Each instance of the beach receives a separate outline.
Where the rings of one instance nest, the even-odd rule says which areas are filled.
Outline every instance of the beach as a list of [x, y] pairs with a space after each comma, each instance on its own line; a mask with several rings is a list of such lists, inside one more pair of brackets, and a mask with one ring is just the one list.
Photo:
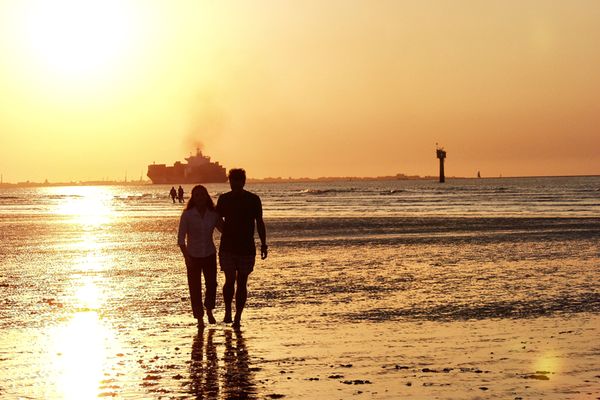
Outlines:
[[[192, 318], [184, 264], [176, 244], [176, 229], [182, 206], [171, 203], [163, 186], [20, 188], [2, 189], [0, 196], [1, 255], [0, 360], [0, 397], [5, 398], [170, 398], [341, 399], [351, 398], [526, 399], [600, 399], [600, 286], [598, 282], [600, 229], [598, 192], [600, 177], [448, 181], [444, 187], [434, 182], [362, 182], [259, 184], [247, 187], [262, 197], [271, 254], [258, 262], [249, 282], [249, 299], [240, 331], [223, 322], [198, 330]], [[226, 185], [207, 185], [213, 197], [227, 190]], [[217, 297], [216, 320], [223, 318], [222, 299]]]

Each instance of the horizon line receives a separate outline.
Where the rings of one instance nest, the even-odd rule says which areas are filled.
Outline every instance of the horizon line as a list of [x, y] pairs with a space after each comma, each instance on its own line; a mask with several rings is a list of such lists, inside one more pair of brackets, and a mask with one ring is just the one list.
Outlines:
[[[420, 180], [437, 180], [439, 176], [428, 175], [424, 176], [414, 175], [396, 174], [398, 175], [374, 176], [323, 176], [314, 178], [308, 177], [289, 177], [285, 178], [281, 177], [247, 178], [247, 182], [252, 183], [258, 183], [262, 182], [267, 183], [306, 182], [323, 181], [321, 182], [334, 181], [349, 181], [354, 180], [371, 181]], [[82, 186], [105, 185], [117, 184], [118, 185], [156, 185], [148, 179], [144, 180], [89, 180], [61, 181], [53, 182], [46, 180], [45, 182], [27, 181], [15, 182], [0, 182], [0, 187], [21, 186], [28, 186], [32, 187], [43, 186]], [[600, 177], [600, 174], [569, 174], [565, 175], [523, 175], [491, 176], [480, 177], [474, 176], [446, 176], [446, 179], [471, 179], [475, 180], [519, 178], [558, 178], [581, 177]], [[195, 184], [197, 183], [177, 183], [175, 184]], [[165, 183], [164, 185], [171, 185], [175, 183]]]

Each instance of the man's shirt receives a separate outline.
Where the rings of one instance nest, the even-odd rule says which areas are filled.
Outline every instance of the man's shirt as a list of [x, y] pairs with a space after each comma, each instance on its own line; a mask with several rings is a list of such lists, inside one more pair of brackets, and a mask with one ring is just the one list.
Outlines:
[[256, 195], [243, 189], [242, 191], [237, 193], [231, 192], [226, 193], [220, 196], [217, 203], [217, 211], [224, 220], [224, 225], [220, 243], [219, 251], [239, 255], [255, 255], [256, 253], [254, 238], [255, 220], [262, 217], [262, 207], [260, 198]]

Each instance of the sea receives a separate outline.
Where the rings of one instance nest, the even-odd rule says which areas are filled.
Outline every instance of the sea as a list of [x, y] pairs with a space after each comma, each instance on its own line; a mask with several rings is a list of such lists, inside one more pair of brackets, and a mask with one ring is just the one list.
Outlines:
[[[342, 398], [360, 392], [373, 398], [395, 398], [418, 386], [425, 397], [443, 398], [448, 388], [407, 383], [374, 370], [395, 364], [396, 370], [424, 371], [423, 361], [407, 360], [406, 351], [374, 348], [370, 365], [358, 352], [352, 356], [337, 348], [328, 332], [357, 332], [346, 342], [368, 353], [376, 333], [402, 341], [402, 326], [414, 337], [422, 326], [506, 326], [517, 323], [524, 327], [536, 320], [567, 327], [557, 333], [570, 330], [564, 321], [597, 322], [600, 308], [600, 176], [478, 179], [447, 179], [446, 183], [422, 180], [249, 183], [246, 188], [261, 197], [268, 238], [269, 258], [258, 261], [249, 282], [249, 297], [243, 326], [246, 337], [243, 342], [224, 326], [211, 333], [210, 344], [215, 340], [212, 376], [198, 378], [193, 355], [206, 336], [198, 337], [193, 327], [184, 266], [176, 241], [178, 220], [184, 205], [170, 201], [168, 185], [0, 187], [0, 398], [85, 398], [89, 397], [158, 398], [232, 398]], [[342, 380], [309, 371], [351, 365], [340, 360], [346, 353], [369, 379]], [[245, 358], [246, 375], [228, 381], [227, 346], [233, 340]], [[582, 372], [568, 390], [597, 391], [598, 374]], [[600, 349], [592, 344], [583, 350], [590, 364], [600, 362]], [[206, 184], [214, 199], [229, 190], [227, 184]], [[510, 395], [526, 389], [528, 379], [513, 382]], [[322, 388], [314, 392], [305, 390], [309, 378]], [[205, 354], [199, 371], [207, 371], [210, 357]], [[295, 369], [304, 386], [293, 386]], [[539, 373], [532, 366], [514, 374]], [[476, 398], [459, 390], [454, 398]], [[397, 364], [388, 357], [404, 358], [406, 365]], [[563, 393], [539, 388], [537, 394]], [[297, 355], [281, 356], [295, 346]], [[183, 185], [187, 197], [193, 185]], [[330, 343], [330, 350], [320, 347], [319, 343]], [[216, 317], [223, 311], [219, 299]], [[449, 364], [456, 357], [449, 355], [444, 358]], [[507, 398], [505, 390], [497, 398]]]

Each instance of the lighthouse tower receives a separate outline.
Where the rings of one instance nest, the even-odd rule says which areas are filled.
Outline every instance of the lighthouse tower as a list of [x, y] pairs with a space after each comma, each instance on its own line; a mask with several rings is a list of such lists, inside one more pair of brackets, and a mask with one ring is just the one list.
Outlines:
[[436, 143], [437, 148], [436, 149], [437, 158], [439, 159], [439, 180], [440, 184], [445, 182], [444, 166], [444, 161], [446, 157], [446, 152], [442, 147], [438, 147]]

